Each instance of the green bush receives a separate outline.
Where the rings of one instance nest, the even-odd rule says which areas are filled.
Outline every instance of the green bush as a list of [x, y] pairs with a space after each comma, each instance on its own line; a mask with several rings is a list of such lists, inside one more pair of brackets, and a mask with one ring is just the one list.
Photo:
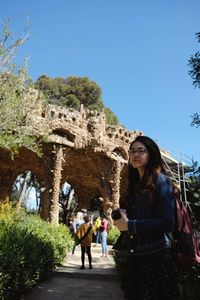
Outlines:
[[114, 245], [118, 238], [120, 234], [120, 232], [117, 227], [111, 227], [113, 228], [109, 231], [107, 239], [107, 243], [110, 245]]
[[38, 281], [46, 276], [54, 269], [56, 265], [60, 264], [69, 250], [72, 246], [72, 242], [70, 234], [66, 226], [62, 225], [56, 225], [50, 224], [42, 220], [37, 216], [28, 215], [23, 214], [23, 220], [21, 217], [16, 221], [11, 222], [7, 215], [6, 219], [0, 216], [0, 295], [0, 299], [9, 299], [11, 296], [19, 294], [25, 290], [34, 286]]
[[18, 222], [21, 219], [23, 219], [23, 215], [24, 211], [22, 210], [21, 209], [19, 213], [16, 209], [15, 210], [13, 203], [8, 200], [10, 199], [5, 199], [4, 201], [0, 200], [0, 221], [1, 221], [8, 224], [8, 223], [10, 224], [14, 222]]

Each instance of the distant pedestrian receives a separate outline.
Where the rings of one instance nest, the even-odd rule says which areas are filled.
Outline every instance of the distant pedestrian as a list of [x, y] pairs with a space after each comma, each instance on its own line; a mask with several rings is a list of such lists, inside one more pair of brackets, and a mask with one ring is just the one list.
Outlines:
[[89, 269], [92, 269], [92, 264], [91, 247], [93, 231], [93, 226], [91, 223], [91, 216], [87, 215], [86, 214], [83, 218], [83, 219], [85, 223], [81, 224], [76, 233], [76, 234], [81, 241], [80, 243], [81, 245], [81, 261], [82, 265], [81, 265], [80, 269], [84, 270], [85, 268], [85, 253], [87, 253], [89, 264]]
[[102, 249], [102, 253], [101, 257], [103, 257], [107, 258], [108, 254], [107, 241], [107, 233], [108, 225], [108, 221], [105, 217], [104, 215], [102, 216], [101, 217], [100, 232], [100, 236]]
[[99, 243], [100, 237], [100, 230], [101, 220], [100, 216], [98, 216], [95, 221], [94, 226], [95, 241], [95, 246]]
[[[75, 236], [77, 231], [80, 226], [80, 225], [84, 223], [83, 214], [83, 212], [78, 212], [76, 217], [72, 223], [70, 227], [70, 229], [72, 233], [73, 236]], [[72, 256], [75, 252], [76, 246], [76, 242], [75, 240], [72, 248]]]

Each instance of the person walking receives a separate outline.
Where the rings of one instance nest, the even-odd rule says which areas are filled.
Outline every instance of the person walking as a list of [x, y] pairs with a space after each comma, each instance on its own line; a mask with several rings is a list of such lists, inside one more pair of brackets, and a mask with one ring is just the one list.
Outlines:
[[92, 264], [91, 247], [93, 231], [93, 226], [91, 223], [91, 218], [89, 215], [85, 215], [83, 218], [83, 219], [85, 223], [81, 224], [77, 231], [76, 230], [76, 234], [80, 241], [81, 247], [81, 261], [82, 265], [81, 265], [80, 269], [84, 270], [85, 268], [85, 253], [87, 253], [89, 264], [89, 269], [92, 269]]
[[142, 300], [146, 299], [153, 300], [163, 299], [174, 300], [179, 298], [179, 294], [177, 270], [173, 261], [170, 249], [171, 243], [167, 233], [172, 232], [175, 223], [174, 216], [174, 206], [175, 200], [173, 190], [173, 184], [167, 176], [163, 164], [160, 151], [158, 146], [151, 138], [144, 136], [139, 136], [131, 143], [129, 151], [128, 174], [128, 185], [127, 198], [125, 202], [120, 205], [125, 209], [120, 209], [121, 218], [113, 221], [120, 231], [128, 231], [128, 243], [127, 247], [128, 255], [124, 279], [122, 283], [126, 298], [131, 300], [133, 299]]
[[100, 230], [101, 220], [100, 216], [98, 216], [95, 221], [94, 226], [95, 243], [94, 247], [95, 246], [97, 246], [98, 242], [99, 244], [100, 234]]
[[[76, 216], [76, 217], [72, 223], [70, 227], [70, 231], [71, 231], [73, 236], [75, 236], [77, 231], [80, 226], [80, 225], [84, 223], [83, 216], [83, 212], [78, 212]], [[76, 242], [75, 240], [72, 248], [72, 253], [70, 254], [74, 255], [76, 247]]]
[[108, 254], [107, 243], [107, 235], [108, 221], [103, 214], [101, 217], [101, 223], [99, 228], [100, 232], [100, 237], [102, 249], [102, 253], [101, 257], [103, 257], [107, 258]]

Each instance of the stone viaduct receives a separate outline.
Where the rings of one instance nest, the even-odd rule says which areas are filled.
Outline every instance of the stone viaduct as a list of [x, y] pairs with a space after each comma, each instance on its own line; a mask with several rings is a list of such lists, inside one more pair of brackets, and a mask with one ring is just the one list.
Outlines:
[[124, 126], [112, 126], [106, 124], [104, 113], [99, 113], [82, 108], [78, 111], [52, 105], [48, 105], [39, 114], [35, 114], [28, 117], [27, 126], [31, 127], [33, 133], [37, 136], [46, 136], [46, 140], [43, 144], [43, 156], [39, 157], [33, 152], [25, 148], [20, 148], [18, 155], [11, 159], [10, 153], [4, 149], [0, 149], [0, 200], [9, 197], [13, 183], [17, 176], [22, 173], [29, 170], [36, 176], [41, 188], [41, 203], [40, 214], [42, 218], [54, 223], [58, 223], [58, 217], [59, 207], [58, 203], [60, 187], [66, 181], [74, 188], [79, 200], [79, 207], [89, 208], [90, 200], [96, 197], [102, 197], [104, 211], [109, 217], [112, 208], [118, 206], [120, 199], [124, 198], [127, 183], [126, 180], [127, 164], [128, 158], [127, 154], [130, 143], [137, 135], [141, 135], [142, 131], [128, 131]]

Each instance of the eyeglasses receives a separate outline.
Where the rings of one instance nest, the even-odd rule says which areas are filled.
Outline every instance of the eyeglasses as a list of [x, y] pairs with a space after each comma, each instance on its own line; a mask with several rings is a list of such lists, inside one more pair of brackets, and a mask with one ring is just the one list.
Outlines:
[[136, 149], [138, 150], [134, 149], [129, 149], [131, 150], [128, 150], [129, 155], [132, 154], [132, 155], [139, 154], [137, 155], [141, 156], [145, 153], [149, 151], [146, 149]]

